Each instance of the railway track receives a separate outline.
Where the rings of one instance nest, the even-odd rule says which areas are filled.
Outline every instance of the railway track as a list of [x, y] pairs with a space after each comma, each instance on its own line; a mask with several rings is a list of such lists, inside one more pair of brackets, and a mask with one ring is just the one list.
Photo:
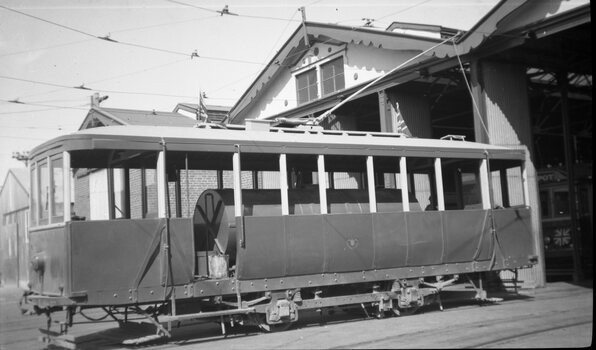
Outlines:
[[[458, 300], [452, 301], [444, 300], [445, 309], [441, 313], [435, 305], [423, 308], [419, 314], [402, 317], [394, 317], [378, 320], [352, 315], [339, 311], [332, 315], [325, 313], [324, 324], [315, 312], [301, 314], [301, 318], [294, 327], [286, 332], [263, 334], [255, 327], [243, 327], [230, 329], [227, 337], [222, 337], [219, 324], [205, 324], [188, 326], [173, 330], [173, 338], [143, 345], [142, 349], [196, 349], [217, 347], [232, 348], [422, 348], [464, 347], [477, 348], [504, 347], [552, 347], [564, 341], [562, 347], [571, 347], [566, 342], [573, 337], [577, 338], [579, 346], [589, 346], [591, 339], [593, 293], [591, 289], [579, 288], [562, 283], [561, 287], [525, 291], [498, 304], [481, 306], [474, 302]], [[37, 341], [39, 334], [40, 318], [5, 317], [1, 330], [5, 337], [0, 345], [0, 349], [19, 349], [42, 348], [43, 344]], [[83, 349], [109, 348], [124, 349], [135, 349], [140, 347], [122, 345], [122, 340], [132, 336], [124, 329], [119, 329], [115, 323], [102, 322], [102, 325], [82, 324], [87, 341], [76, 348]]]
[[[585, 305], [588, 300], [586, 290], [557, 291], [528, 299], [522, 295], [514, 299], [510, 299], [498, 304], [482, 306], [471, 302], [448, 306], [441, 312], [432, 307], [427, 308], [422, 314], [379, 320], [364, 320], [360, 317], [349, 316], [341, 313], [331, 316], [326, 316], [325, 324], [319, 324], [316, 317], [306, 317], [299, 322], [293, 330], [275, 334], [260, 334], [249, 329], [232, 334], [226, 340], [211, 333], [183, 339], [175, 337], [168, 343], [151, 346], [151, 349], [192, 348], [207, 347], [214, 342], [228, 348], [297, 348], [434, 348], [455, 347], [459, 348], [510, 347], [520, 341], [530, 343], [537, 337], [549, 338], [551, 333], [573, 334], [573, 329], [585, 329], [591, 327], [592, 320], [591, 305]], [[586, 345], [590, 345], [591, 335], [585, 337]]]

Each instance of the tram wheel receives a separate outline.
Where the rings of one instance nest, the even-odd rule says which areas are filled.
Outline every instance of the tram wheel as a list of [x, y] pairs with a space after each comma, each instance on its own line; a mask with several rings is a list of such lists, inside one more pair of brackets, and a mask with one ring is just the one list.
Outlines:
[[418, 311], [419, 307], [420, 306], [415, 306], [408, 308], [400, 308], [396, 306], [394, 306], [392, 310], [396, 317], [397, 316], [407, 316], [415, 314]]
[[287, 322], [278, 324], [268, 324], [266, 320], [266, 316], [263, 314], [253, 315], [255, 322], [261, 331], [268, 333], [280, 332], [288, 330], [292, 325], [292, 323], [291, 322]]

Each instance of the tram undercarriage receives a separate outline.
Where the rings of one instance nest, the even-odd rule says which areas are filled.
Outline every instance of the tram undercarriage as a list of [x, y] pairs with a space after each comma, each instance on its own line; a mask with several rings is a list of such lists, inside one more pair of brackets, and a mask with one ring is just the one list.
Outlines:
[[[118, 323], [119, 327], [124, 329], [141, 326], [146, 335], [121, 340], [123, 345], [138, 345], [171, 338], [173, 329], [205, 323], [216, 323], [220, 325], [222, 336], [226, 336], [230, 329], [253, 326], [264, 332], [284, 331], [299, 320], [299, 315], [308, 312], [319, 313], [320, 323], [324, 323], [325, 315], [342, 311], [355, 317], [380, 318], [412, 315], [425, 306], [436, 305], [439, 311], [443, 311], [441, 296], [443, 291], [460, 294], [458, 301], [474, 301], [482, 304], [500, 302], [502, 298], [488, 297], [487, 292], [489, 288], [499, 295], [503, 293], [502, 285], [487, 287], [494, 279], [496, 271], [471, 273], [367, 282], [247, 293], [240, 295], [214, 296], [207, 298], [188, 298], [176, 300], [170, 296], [165, 302], [103, 307], [76, 305], [71, 299], [68, 303], [64, 298], [42, 296], [26, 293], [20, 306], [23, 313], [47, 315], [47, 327], [41, 330], [44, 342], [68, 348], [76, 348], [77, 338], [69, 335], [69, 329], [76, 324], [75, 317], [78, 313], [85, 320], [95, 322], [110, 319]], [[63, 311], [63, 320], [56, 320], [51, 316]], [[101, 317], [88, 316], [95, 311], [102, 313]], [[513, 292], [517, 292], [517, 286], [513, 285]], [[57, 330], [52, 329], [55, 324], [59, 325]]]

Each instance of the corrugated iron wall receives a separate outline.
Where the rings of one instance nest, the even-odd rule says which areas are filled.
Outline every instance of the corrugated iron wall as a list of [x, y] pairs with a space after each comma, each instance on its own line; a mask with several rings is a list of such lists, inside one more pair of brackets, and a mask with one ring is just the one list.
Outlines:
[[430, 105], [427, 99], [419, 94], [412, 94], [401, 91], [387, 91], [387, 95], [392, 107], [392, 121], [395, 122], [395, 113], [399, 112], [411, 134], [415, 137], [428, 138], [432, 138], [431, 120]]
[[[487, 61], [473, 61], [472, 77], [474, 97], [480, 109], [481, 115], [475, 115], [475, 123], [476, 139], [490, 144], [507, 146], [526, 150], [526, 167], [529, 195], [528, 202], [532, 209], [532, 221], [535, 251], [539, 258], [539, 265], [519, 272], [519, 278], [527, 283], [532, 283], [536, 286], [545, 286], [545, 272], [543, 242], [539, 206], [538, 188], [535, 169], [532, 158], [533, 153], [531, 124], [526, 72], [524, 66], [510, 63]], [[516, 198], [514, 202], [518, 202], [520, 198]]]

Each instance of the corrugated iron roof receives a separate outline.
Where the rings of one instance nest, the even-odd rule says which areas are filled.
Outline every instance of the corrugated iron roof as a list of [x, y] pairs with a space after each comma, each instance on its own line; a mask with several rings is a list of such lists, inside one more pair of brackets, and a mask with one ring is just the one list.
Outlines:
[[196, 120], [179, 113], [172, 112], [152, 111], [109, 108], [96, 108], [97, 111], [109, 117], [115, 117], [117, 121], [122, 122], [127, 125], [142, 125], [165, 126], [186, 126], [191, 127], [196, 124]]

